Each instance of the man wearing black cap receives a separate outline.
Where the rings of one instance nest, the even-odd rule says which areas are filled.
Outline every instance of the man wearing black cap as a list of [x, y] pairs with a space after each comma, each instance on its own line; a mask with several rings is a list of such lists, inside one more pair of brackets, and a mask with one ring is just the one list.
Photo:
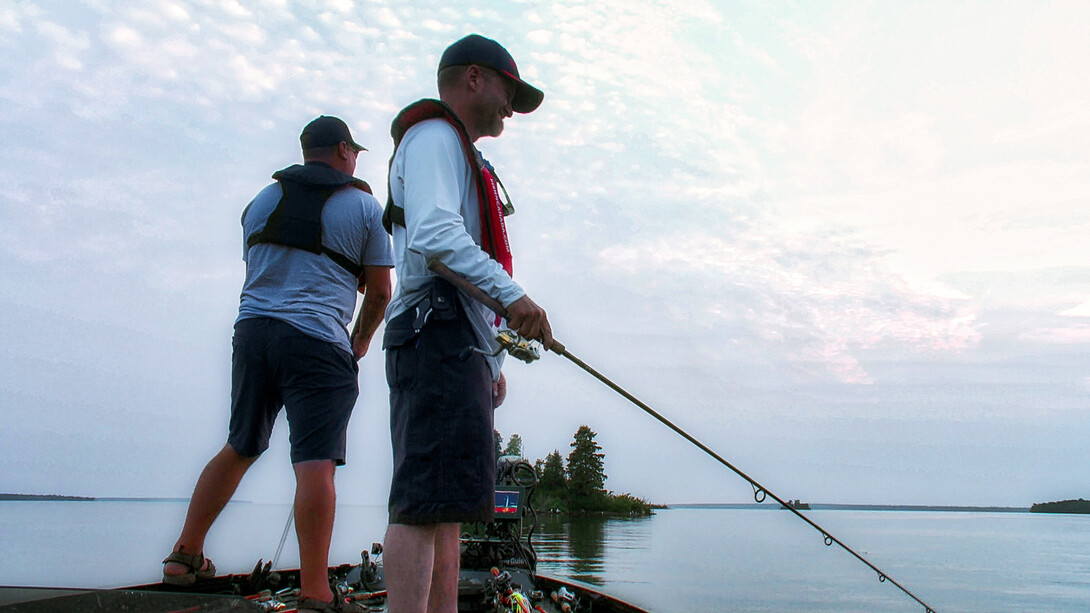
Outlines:
[[512, 279], [512, 261], [503, 218], [513, 210], [492, 166], [482, 158], [473, 143], [483, 136], [499, 137], [512, 112], [529, 113], [540, 105], [544, 94], [521, 79], [513, 58], [498, 42], [472, 34], [452, 44], [441, 57], [438, 72], [439, 100], [422, 100], [404, 109], [393, 122], [395, 153], [391, 163], [388, 201], [383, 220], [393, 237], [398, 283], [386, 315], [387, 376], [391, 389], [391, 431], [395, 465], [389, 502], [390, 522], [385, 541], [385, 572], [391, 613], [455, 613], [461, 522], [491, 521], [494, 505], [493, 409], [504, 401], [506, 391], [495, 336], [503, 320], [435, 275], [429, 265], [437, 261], [502, 303], [508, 312], [507, 327], [551, 347], [552, 337], [547, 315]]
[[[164, 567], [164, 583], [184, 585], [215, 576], [215, 567], [203, 555], [204, 541], [210, 527], [233, 494], [245, 472], [267, 447], [276, 414], [285, 407], [290, 431], [291, 459], [297, 482], [294, 510], [300, 550], [300, 611], [366, 611], [362, 607], [333, 597], [327, 578], [328, 554], [335, 508], [334, 468], [345, 463], [347, 424], [358, 395], [357, 360], [365, 354], [390, 298], [390, 268], [393, 264], [388, 237], [381, 226], [382, 211], [366, 183], [353, 177], [358, 152], [365, 149], [353, 140], [347, 125], [336, 117], [322, 116], [307, 124], [300, 137], [305, 165], [294, 165], [274, 173], [275, 182], [259, 192], [242, 215], [246, 275], [233, 339], [231, 416], [227, 443], [205, 468], [195, 488], [182, 532]], [[357, 291], [365, 296], [351, 335], [346, 328], [354, 311]]]

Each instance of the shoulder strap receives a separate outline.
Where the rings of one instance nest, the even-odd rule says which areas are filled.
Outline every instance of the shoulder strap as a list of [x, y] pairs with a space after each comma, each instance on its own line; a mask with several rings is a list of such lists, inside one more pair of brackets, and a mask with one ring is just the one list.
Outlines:
[[370, 188], [365, 182], [330, 168], [310, 165], [304, 166], [296, 165], [274, 173], [273, 178], [277, 179], [282, 189], [282, 197], [266, 222], [265, 227], [247, 239], [247, 247], [260, 243], [271, 243], [301, 249], [316, 254], [324, 254], [356, 278], [362, 273], [363, 267], [348, 257], [324, 245], [322, 239], [322, 213], [329, 198], [340, 188], [349, 185], [370, 193]]
[[[440, 100], [430, 99], [422, 99], [408, 106], [396, 116], [391, 125], [391, 135], [395, 143], [389, 164], [390, 172], [398, 148], [405, 133], [415, 124], [429, 119], [440, 118], [444, 119], [452, 125], [459, 136], [465, 153], [475, 173], [479, 173], [480, 166], [477, 161], [476, 149], [474, 148], [464, 125], [451, 108]], [[394, 204], [391, 193], [388, 172], [388, 197], [382, 220], [384, 228], [391, 234], [393, 225], [405, 226], [404, 209]]]

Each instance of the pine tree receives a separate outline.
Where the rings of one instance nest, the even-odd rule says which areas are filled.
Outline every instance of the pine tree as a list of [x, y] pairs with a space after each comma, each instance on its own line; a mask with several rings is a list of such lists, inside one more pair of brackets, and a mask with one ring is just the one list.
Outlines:
[[502, 455], [502, 436], [499, 431], [494, 429], [494, 450], [496, 460]]
[[602, 449], [595, 441], [596, 433], [584, 424], [578, 429], [571, 444], [572, 449], [567, 460], [568, 486], [572, 510], [600, 510], [604, 505], [606, 493], [604, 489], [604, 483], [607, 477], [604, 473], [603, 454], [598, 452]]
[[564, 471], [564, 459], [556, 449], [543, 460], [536, 460], [535, 465], [539, 479], [537, 484], [535, 498], [539, 509], [546, 511], [563, 511], [569, 509], [567, 484]]
[[522, 455], [522, 438], [517, 434], [512, 434], [502, 455], [511, 455], [521, 457]]
[[539, 484], [542, 491], [549, 494], [559, 497], [564, 492], [566, 484], [565, 479], [563, 459], [558, 450], [555, 450], [546, 457], [541, 469]]

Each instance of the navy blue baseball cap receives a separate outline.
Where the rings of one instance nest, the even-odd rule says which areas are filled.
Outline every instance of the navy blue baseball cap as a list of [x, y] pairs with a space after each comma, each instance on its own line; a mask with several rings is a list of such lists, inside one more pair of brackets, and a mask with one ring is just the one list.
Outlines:
[[367, 150], [354, 141], [347, 125], [344, 121], [336, 117], [323, 115], [308, 123], [303, 130], [300, 136], [301, 145], [303, 150], [319, 147], [333, 146], [345, 141], [358, 152]]
[[510, 53], [501, 45], [495, 41], [476, 34], [471, 34], [450, 45], [444, 52], [440, 60], [438, 72], [449, 66], [466, 65], [478, 65], [494, 69], [516, 83], [516, 90], [511, 108], [516, 112], [527, 113], [534, 111], [542, 103], [544, 93], [521, 79], [515, 62]]

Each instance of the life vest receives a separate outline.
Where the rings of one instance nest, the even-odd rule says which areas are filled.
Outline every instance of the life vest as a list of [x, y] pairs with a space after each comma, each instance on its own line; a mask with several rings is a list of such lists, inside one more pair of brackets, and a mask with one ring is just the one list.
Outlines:
[[[500, 197], [500, 191], [506, 193], [493, 168], [480, 154], [473, 144], [464, 125], [449, 106], [439, 100], [424, 99], [410, 105], [400, 112], [392, 123], [391, 132], [394, 142], [394, 156], [405, 133], [415, 124], [428, 119], [441, 118], [451, 124], [459, 135], [466, 158], [474, 172], [482, 227], [480, 244], [482, 249], [501, 265], [508, 274], [512, 274], [512, 257], [503, 217], [513, 211], [509, 204], [505, 206]], [[405, 210], [394, 204], [388, 183], [388, 198], [382, 221], [387, 232], [392, 233], [393, 225], [405, 226]], [[390, 170], [392, 171], [393, 155], [390, 161]]]
[[331, 249], [323, 244], [321, 217], [324, 206], [333, 193], [348, 185], [372, 194], [371, 189], [366, 182], [319, 162], [312, 162], [305, 165], [294, 165], [276, 172], [271, 177], [280, 183], [283, 195], [261, 230], [248, 238], [247, 248], [259, 243], [271, 243], [305, 250], [319, 255], [323, 253], [358, 279], [364, 268], [345, 255]]

